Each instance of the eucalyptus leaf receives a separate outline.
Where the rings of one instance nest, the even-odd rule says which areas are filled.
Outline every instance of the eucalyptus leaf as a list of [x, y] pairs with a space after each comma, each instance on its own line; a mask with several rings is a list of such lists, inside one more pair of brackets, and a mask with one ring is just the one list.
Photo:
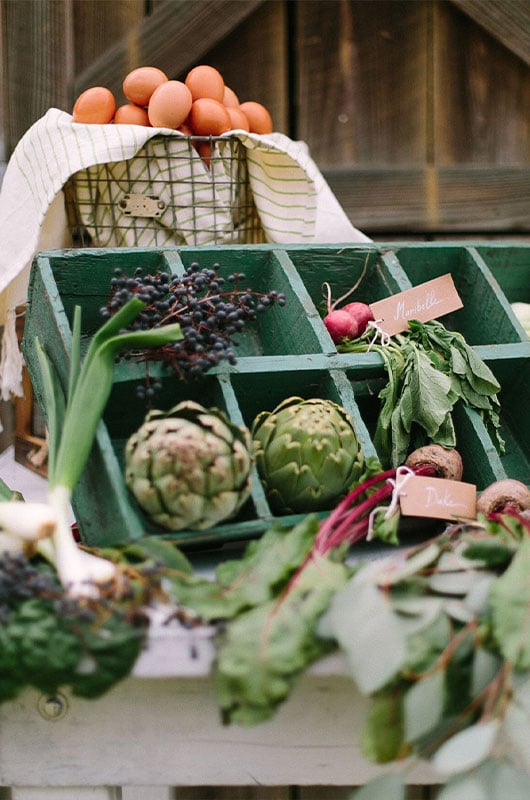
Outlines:
[[502, 666], [502, 660], [497, 654], [479, 646], [475, 649], [473, 661], [471, 681], [471, 694], [475, 697], [485, 689], [498, 674]]
[[522, 673], [516, 673], [512, 676], [513, 688], [513, 701], [523, 708], [530, 718], [530, 679], [527, 672]]
[[429, 580], [429, 586], [431, 590], [439, 594], [461, 596], [466, 595], [471, 589], [477, 574], [470, 570], [461, 570], [453, 572], [437, 572], [432, 575]]
[[386, 570], [382, 570], [378, 582], [380, 586], [392, 586], [420, 572], [435, 562], [440, 554], [440, 546], [437, 542], [433, 541], [404, 558], [399, 563], [396, 559], [392, 560], [388, 559], [387, 563], [389, 568]]
[[404, 738], [402, 703], [402, 695], [393, 686], [374, 695], [361, 735], [361, 747], [363, 755], [368, 759], [376, 763], [383, 764], [396, 760], [403, 754]]
[[398, 673], [406, 658], [406, 639], [394, 613], [388, 598], [377, 586], [377, 574], [381, 568], [379, 563], [375, 562], [361, 568], [332, 599], [328, 613], [328, 621], [336, 639], [346, 656], [350, 671], [361, 692], [365, 694], [370, 694], [382, 688]]
[[465, 604], [474, 615], [478, 616], [482, 616], [490, 612], [490, 596], [491, 590], [497, 578], [493, 573], [486, 572], [484, 573], [479, 573], [465, 598]]
[[443, 714], [445, 689], [445, 674], [440, 668], [426, 677], [415, 682], [405, 695], [404, 702], [404, 732], [406, 741], [413, 742], [426, 734], [438, 724]]
[[465, 545], [462, 549], [462, 553], [466, 558], [483, 562], [484, 565], [489, 567], [504, 566], [509, 564], [517, 548], [517, 546], [513, 539], [504, 541], [500, 535], [486, 537], [465, 539]]
[[420, 674], [429, 670], [433, 667], [451, 640], [452, 630], [449, 620], [445, 614], [440, 614], [426, 627], [419, 632], [409, 636], [407, 640], [407, 646], [406, 669], [414, 673]]
[[493, 632], [498, 642], [502, 655], [518, 669], [525, 670], [530, 668], [530, 582], [528, 578], [530, 571], [530, 540], [526, 539], [521, 544], [510, 565], [503, 574], [492, 586], [491, 593]]
[[443, 606], [446, 614], [453, 620], [462, 624], [466, 624], [472, 621], [474, 616], [472, 612], [461, 599], [452, 599], [444, 601]]
[[471, 693], [473, 661], [475, 640], [472, 630], [465, 630], [464, 635], [456, 633], [453, 643], [451, 656], [446, 665], [446, 680], [445, 715], [456, 715], [464, 713], [473, 699]]
[[502, 730], [507, 739], [510, 749], [516, 753], [525, 769], [530, 773], [530, 738], [529, 734], [530, 726], [530, 718], [526, 710], [514, 702], [510, 702], [503, 720]]
[[441, 598], [425, 596], [416, 598], [404, 598], [396, 600], [391, 594], [391, 600], [394, 611], [398, 615], [399, 623], [406, 636], [419, 633], [427, 628], [441, 613], [443, 606], [443, 601]]
[[405, 800], [406, 792], [406, 788], [402, 775], [395, 773], [389, 773], [374, 778], [354, 793], [352, 800], [391, 800]]
[[442, 774], [451, 775], [471, 769], [477, 766], [490, 756], [497, 739], [500, 727], [500, 722], [495, 719], [488, 722], [480, 722], [470, 726], [459, 732], [444, 742], [434, 755], [432, 762], [435, 769]]
[[442, 787], [437, 796], [437, 800], [527, 800], [530, 795], [530, 780], [529, 776], [504, 760], [496, 759], [488, 759], [473, 772], [456, 775], [450, 779], [446, 785]]

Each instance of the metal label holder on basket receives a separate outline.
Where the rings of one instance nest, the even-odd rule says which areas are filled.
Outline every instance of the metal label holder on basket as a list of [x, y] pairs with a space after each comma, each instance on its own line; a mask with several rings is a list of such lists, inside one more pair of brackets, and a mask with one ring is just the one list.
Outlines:
[[77, 246], [118, 247], [263, 243], [266, 239], [254, 201], [248, 175], [245, 145], [236, 137], [181, 137], [156, 135], [134, 157], [123, 161], [98, 164], [73, 174], [64, 186], [67, 217], [73, 243]]

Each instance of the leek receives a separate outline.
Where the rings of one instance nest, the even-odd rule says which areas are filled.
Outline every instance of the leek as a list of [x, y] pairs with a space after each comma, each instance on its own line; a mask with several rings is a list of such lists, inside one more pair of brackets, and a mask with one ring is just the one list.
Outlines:
[[72, 535], [70, 524], [70, 512], [72, 493], [86, 465], [102, 415], [112, 389], [116, 356], [127, 350], [159, 347], [182, 338], [180, 325], [172, 324], [144, 331], [124, 331], [147, 304], [135, 297], [131, 299], [113, 316], [102, 325], [92, 338], [82, 363], [80, 354], [81, 308], [75, 307], [72, 331], [72, 344], [66, 397], [54, 366], [39, 338], [35, 339], [49, 439], [48, 474], [48, 505], [37, 510], [34, 504], [10, 500], [0, 502], [0, 528], [2, 533], [13, 537], [13, 542], [33, 538], [38, 551], [54, 564], [63, 587], [71, 594], [97, 596], [102, 584], [111, 584], [116, 577], [118, 567], [107, 559], [88, 553], [77, 545]]

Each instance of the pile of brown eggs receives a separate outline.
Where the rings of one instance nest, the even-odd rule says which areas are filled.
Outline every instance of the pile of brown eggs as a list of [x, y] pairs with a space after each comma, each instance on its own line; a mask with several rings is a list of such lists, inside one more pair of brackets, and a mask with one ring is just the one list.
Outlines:
[[192, 136], [218, 136], [232, 130], [241, 130], [259, 134], [271, 133], [273, 129], [271, 115], [265, 106], [255, 101], [240, 102], [235, 92], [226, 85], [220, 72], [212, 66], [199, 65], [189, 71], [184, 81], [170, 80], [162, 70], [152, 66], [139, 67], [128, 73], [123, 82], [123, 93], [128, 102], [117, 108], [114, 94], [108, 89], [101, 86], [91, 87], [79, 95], [74, 105], [72, 115], [75, 123], [116, 124], [132, 124], [173, 129]]

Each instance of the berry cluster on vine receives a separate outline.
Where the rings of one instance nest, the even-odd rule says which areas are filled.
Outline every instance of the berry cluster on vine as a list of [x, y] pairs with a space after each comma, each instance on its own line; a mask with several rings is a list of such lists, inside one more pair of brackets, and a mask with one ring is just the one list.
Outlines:
[[[183, 339], [157, 348], [153, 348], [135, 356], [147, 362], [157, 360], [165, 362], [184, 380], [200, 378], [211, 368], [223, 361], [233, 365], [236, 361], [237, 336], [242, 332], [246, 324], [275, 304], [285, 306], [285, 295], [276, 291], [260, 292], [244, 287], [245, 273], [235, 272], [224, 278], [219, 273], [219, 264], [214, 264], [212, 268], [201, 268], [198, 262], [192, 262], [180, 276], [161, 271], [144, 275], [142, 268], [137, 268], [133, 276], [127, 276], [120, 268], [116, 269], [112, 279], [109, 301], [100, 311], [104, 319], [109, 318], [133, 297], [137, 297], [147, 304], [131, 326], [132, 330], [145, 330], [176, 322], [180, 324]], [[151, 397], [160, 387], [160, 381], [147, 379], [145, 386], [139, 387], [141, 393]]]

